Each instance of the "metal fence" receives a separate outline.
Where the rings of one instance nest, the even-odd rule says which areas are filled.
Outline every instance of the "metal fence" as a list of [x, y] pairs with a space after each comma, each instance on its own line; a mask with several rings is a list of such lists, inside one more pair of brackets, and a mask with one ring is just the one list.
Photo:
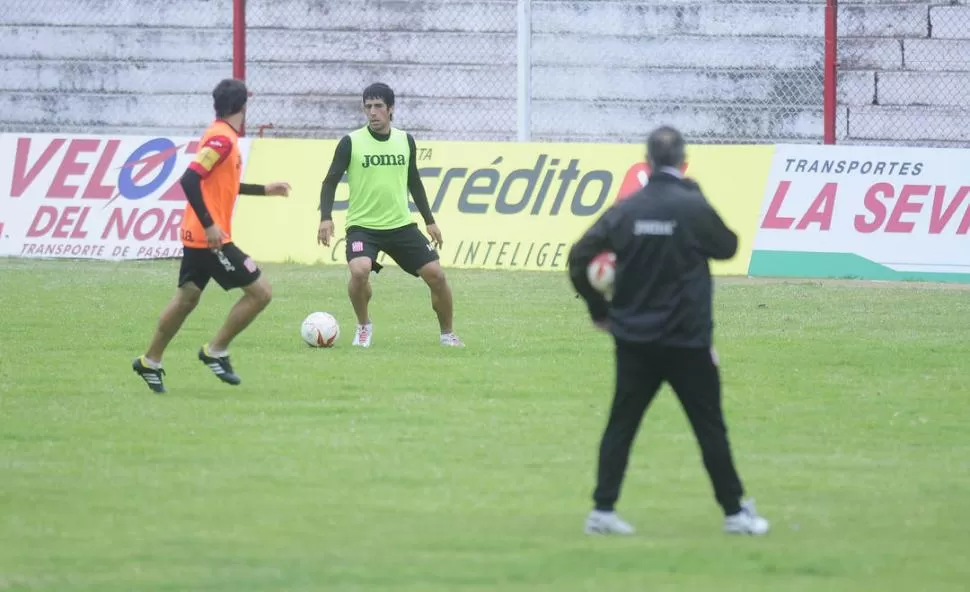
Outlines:
[[387, 81], [400, 96], [395, 115], [402, 126], [432, 138], [598, 141], [630, 141], [658, 122], [679, 125], [697, 142], [820, 141], [822, 133], [822, 83], [824, 36], [824, 1], [794, 4], [786, 0], [759, 0], [686, 4], [682, 1], [602, 2], [531, 0], [368, 2], [357, 0], [326, 4], [305, 0], [250, 0], [247, 4], [246, 75], [258, 99], [252, 103], [249, 121], [266, 132], [292, 136], [333, 136], [361, 123], [360, 92], [370, 81]]
[[129, 2], [101, 0], [3, 0], [0, 15], [0, 131], [54, 131], [58, 132], [196, 134], [212, 117], [211, 91], [216, 81], [232, 74], [232, 0], [143, 0]]
[[396, 123], [429, 139], [638, 142], [646, 129], [663, 122], [677, 125], [698, 143], [783, 142], [857, 143], [964, 146], [970, 136], [970, 6], [963, 0], [892, 3], [840, 0], [836, 21], [825, 21], [827, 0], [654, 0], [644, 2], [572, 0], [346, 0], [342, 3], [308, 0], [4, 0], [0, 22], [0, 131], [196, 134], [211, 118], [211, 88], [220, 78], [243, 74], [254, 93], [250, 108], [248, 133], [332, 138], [362, 124], [360, 92], [369, 82], [385, 81], [397, 90]]
[[839, 143], [966, 146], [970, 139], [970, 8], [964, 0], [943, 5], [931, 5], [925, 2], [883, 6], [873, 6], [844, 2], [840, 6], [839, 33]]
[[312, 0], [267, 0], [247, 2], [246, 79], [255, 95], [248, 116], [251, 126], [272, 125], [273, 133], [292, 136], [332, 136], [363, 124], [360, 93], [370, 82], [383, 81], [391, 85], [399, 98], [394, 117], [412, 129], [441, 137], [490, 138], [514, 134], [516, 80], [516, 2], [369, 2], [356, 0], [322, 3]]
[[541, 140], [638, 141], [649, 128], [668, 122], [682, 129], [694, 143], [735, 143], [785, 141], [820, 141], [822, 133], [822, 96], [824, 41], [824, 2], [794, 3], [781, 0], [688, 3], [666, 0], [643, 3], [584, 3], [545, 1], [531, 1], [531, 51], [526, 57], [531, 74], [531, 88], [527, 98], [531, 102], [530, 137]]

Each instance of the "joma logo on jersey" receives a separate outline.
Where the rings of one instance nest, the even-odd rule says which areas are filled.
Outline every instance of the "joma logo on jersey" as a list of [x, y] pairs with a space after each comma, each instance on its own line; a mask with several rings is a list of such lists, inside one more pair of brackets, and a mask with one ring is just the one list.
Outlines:
[[383, 155], [364, 155], [363, 160], [363, 168], [368, 168], [372, 166], [402, 166], [406, 165], [406, 160], [405, 155], [401, 154], [395, 155], [381, 154]]

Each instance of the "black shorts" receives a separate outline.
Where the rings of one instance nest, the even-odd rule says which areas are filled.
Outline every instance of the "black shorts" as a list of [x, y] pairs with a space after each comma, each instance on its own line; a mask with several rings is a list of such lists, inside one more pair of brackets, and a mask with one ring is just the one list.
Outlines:
[[184, 247], [179, 274], [178, 286], [180, 287], [189, 282], [193, 283], [200, 289], [204, 290], [210, 279], [214, 279], [224, 290], [246, 287], [256, 281], [261, 275], [261, 271], [252, 259], [245, 253], [232, 243], [225, 243], [220, 252], [214, 252], [207, 248], [198, 248]]
[[418, 276], [418, 270], [428, 263], [438, 260], [439, 255], [427, 238], [420, 230], [416, 223], [395, 229], [385, 230], [368, 229], [357, 226], [347, 228], [346, 245], [346, 255], [347, 261], [364, 256], [369, 257], [372, 261], [372, 269], [378, 273], [382, 266], [377, 263], [378, 254], [382, 251], [392, 258], [404, 271], [414, 276]]

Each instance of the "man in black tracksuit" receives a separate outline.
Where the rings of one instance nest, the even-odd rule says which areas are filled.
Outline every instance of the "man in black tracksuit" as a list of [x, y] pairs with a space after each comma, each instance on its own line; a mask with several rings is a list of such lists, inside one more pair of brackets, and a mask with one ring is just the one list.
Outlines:
[[[568, 260], [570, 277], [577, 292], [586, 302], [594, 325], [611, 333], [615, 340], [616, 366], [615, 395], [600, 449], [595, 505], [586, 522], [586, 533], [632, 534], [633, 528], [614, 513], [632, 444], [645, 412], [664, 381], [669, 382], [684, 408], [700, 446], [705, 467], [712, 482], [716, 499], [725, 513], [724, 530], [731, 533], [765, 534], [769, 523], [757, 514], [751, 501], [742, 501], [744, 491], [732, 459], [721, 407], [720, 377], [712, 342], [712, 281], [707, 260], [732, 258], [737, 251], [737, 235], [728, 229], [694, 182], [683, 178], [680, 171], [685, 159], [685, 144], [680, 132], [667, 126], [650, 133], [647, 157], [653, 173], [644, 189], [609, 208], [571, 249]], [[589, 284], [586, 268], [594, 257], [605, 250], [616, 253], [616, 274], [610, 302]]]

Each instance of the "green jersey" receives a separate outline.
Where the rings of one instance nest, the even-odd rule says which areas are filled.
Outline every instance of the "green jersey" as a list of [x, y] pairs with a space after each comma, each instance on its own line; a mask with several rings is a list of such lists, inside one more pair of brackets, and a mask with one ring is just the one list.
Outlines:
[[375, 139], [366, 126], [349, 134], [351, 141], [351, 156], [347, 171], [349, 190], [349, 197], [346, 227], [357, 226], [369, 229], [383, 230], [399, 228], [412, 223], [408, 202], [408, 172], [410, 164], [410, 148], [406, 132], [391, 127], [389, 140], [383, 141]]

